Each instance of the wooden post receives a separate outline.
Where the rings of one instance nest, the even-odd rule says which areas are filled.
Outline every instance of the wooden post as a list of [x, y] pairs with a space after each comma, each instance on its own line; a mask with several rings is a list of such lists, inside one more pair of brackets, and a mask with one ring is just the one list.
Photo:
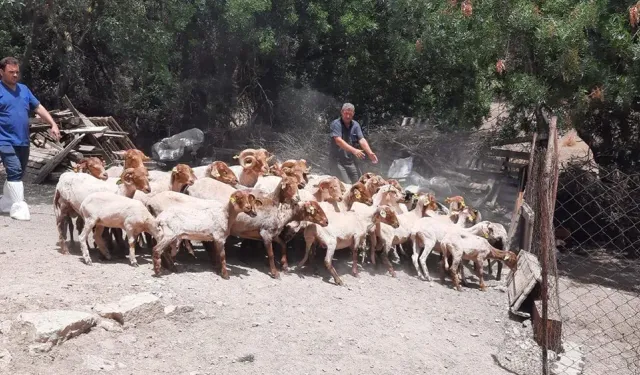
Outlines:
[[42, 183], [46, 178], [55, 168], [80, 142], [84, 138], [85, 134], [79, 134], [61, 151], [44, 166], [34, 180], [33, 183], [38, 184]]

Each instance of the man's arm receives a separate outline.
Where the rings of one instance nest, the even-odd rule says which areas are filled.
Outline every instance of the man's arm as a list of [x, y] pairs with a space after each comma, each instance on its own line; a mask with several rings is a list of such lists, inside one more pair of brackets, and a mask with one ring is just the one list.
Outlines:
[[346, 142], [339, 136], [333, 136], [334, 140], [337, 145], [342, 149], [350, 153], [355, 154], [359, 150], [353, 147]]
[[49, 113], [46, 109], [42, 104], [37, 104], [39, 105], [35, 108], [35, 112], [48, 123], [51, 127], [50, 132], [52, 136], [53, 137], [57, 140], [59, 140], [60, 136], [59, 128]]
[[378, 162], [377, 156], [373, 152], [364, 136], [360, 127], [359, 126], [357, 130], [360, 146], [362, 147], [369, 158], [374, 164]]

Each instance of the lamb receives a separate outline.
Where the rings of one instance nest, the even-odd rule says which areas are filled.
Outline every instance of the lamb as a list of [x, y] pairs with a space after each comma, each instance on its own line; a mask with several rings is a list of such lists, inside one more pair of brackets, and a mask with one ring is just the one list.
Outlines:
[[281, 260], [283, 271], [288, 269], [286, 249], [286, 245], [278, 236], [282, 231], [286, 224], [292, 221], [307, 221], [318, 225], [325, 228], [328, 224], [328, 220], [326, 214], [320, 206], [318, 202], [312, 201], [292, 203], [279, 203], [273, 199], [265, 198], [261, 198], [263, 205], [259, 207], [256, 217], [250, 217], [241, 213], [236, 219], [231, 228], [231, 235], [241, 238], [256, 240], [262, 240], [266, 249], [269, 260], [270, 272], [271, 276], [275, 278], [279, 278], [279, 273], [275, 266], [272, 244], [274, 241], [280, 245], [282, 250], [282, 256]]
[[235, 187], [239, 182], [237, 177], [233, 171], [225, 162], [219, 161], [213, 161], [210, 165], [193, 168], [193, 172], [198, 179], [207, 177], [212, 178], [229, 185]]
[[101, 191], [88, 194], [80, 206], [79, 212], [83, 219], [85, 224], [79, 239], [84, 260], [87, 265], [92, 265], [86, 241], [89, 233], [95, 228], [94, 239], [101, 253], [105, 259], [110, 260], [111, 256], [102, 237], [102, 233], [105, 227], [123, 229], [128, 237], [129, 247], [129, 259], [131, 266], [138, 267], [135, 255], [135, 239], [143, 232], [149, 233], [156, 239], [159, 235], [160, 231], [155, 219], [141, 202], [113, 192]]
[[[515, 271], [517, 267], [517, 256], [513, 252], [499, 250], [490, 245], [486, 239], [473, 234], [460, 231], [447, 233], [441, 240], [441, 246], [443, 254], [442, 269], [442, 277], [443, 281], [446, 270], [450, 271], [454, 286], [459, 292], [461, 289], [457, 271], [463, 259], [474, 262], [476, 272], [480, 282], [480, 290], [486, 291], [486, 287], [484, 283], [482, 265], [485, 259], [494, 259], [505, 262], [510, 269]], [[453, 259], [449, 267], [448, 260], [449, 254]]]
[[[96, 179], [92, 176], [85, 174], [79, 174], [72, 172], [66, 172], [61, 175], [57, 184], [53, 202], [56, 219], [56, 223], [59, 231], [59, 236], [61, 251], [64, 255], [68, 253], [66, 246], [66, 229], [67, 217], [74, 217], [78, 215], [80, 210], [80, 206], [85, 198], [90, 194], [95, 192], [104, 191], [112, 192], [129, 198], [133, 197], [136, 190], [141, 190], [145, 192], [150, 192], [148, 179], [143, 169], [139, 169], [129, 168], [123, 173], [119, 183], [116, 186], [108, 182]], [[83, 220], [77, 220], [78, 231], [82, 231]], [[70, 224], [69, 232], [74, 232]]]
[[[427, 281], [431, 281], [426, 265], [426, 260], [429, 254], [435, 249], [437, 252], [442, 253], [441, 249], [436, 246], [447, 233], [464, 230], [465, 223], [470, 215], [469, 209], [463, 209], [460, 213], [457, 223], [448, 222], [437, 218], [425, 216], [420, 219], [413, 225], [410, 236], [413, 246], [412, 261], [419, 278]], [[418, 259], [420, 263], [420, 268], [418, 265]], [[421, 254], [419, 249], [423, 249]]]
[[304, 235], [306, 247], [305, 255], [297, 267], [301, 267], [307, 262], [313, 243], [317, 242], [321, 245], [327, 248], [324, 262], [327, 269], [333, 277], [336, 285], [343, 285], [343, 283], [332, 265], [332, 260], [336, 249], [340, 249], [348, 247], [351, 249], [353, 257], [352, 270], [353, 275], [357, 277], [358, 272], [357, 263], [357, 250], [364, 244], [365, 238], [371, 227], [377, 227], [382, 223], [390, 224], [394, 229], [399, 226], [397, 216], [391, 207], [384, 205], [377, 207], [372, 213], [365, 213], [350, 211], [342, 213], [326, 213], [331, 223], [327, 226], [309, 225], [305, 228]]
[[386, 224], [382, 224], [377, 228], [377, 232], [371, 236], [371, 251], [370, 255], [372, 264], [376, 265], [375, 252], [378, 249], [376, 245], [379, 239], [382, 249], [383, 261], [393, 278], [397, 276], [388, 258], [388, 254], [394, 246], [401, 245], [410, 239], [411, 230], [416, 222], [423, 217], [426, 210], [434, 208], [435, 204], [433, 195], [423, 195], [421, 196], [416, 196], [416, 206], [409, 212], [398, 215], [399, 228], [393, 228]]
[[262, 200], [245, 191], [234, 191], [225, 202], [192, 198], [197, 203], [189, 203], [182, 205], [175, 205], [168, 208], [156, 217], [162, 236], [153, 250], [153, 260], [155, 276], [159, 276], [161, 269], [161, 256], [168, 246], [172, 246], [171, 259], [175, 257], [177, 250], [176, 243], [181, 240], [212, 241], [214, 242], [216, 256], [219, 260], [221, 271], [221, 277], [225, 279], [230, 278], [226, 269], [226, 259], [224, 247], [225, 242], [230, 233], [230, 228], [240, 215], [245, 215], [250, 218], [255, 218], [257, 214], [256, 210], [263, 205]]

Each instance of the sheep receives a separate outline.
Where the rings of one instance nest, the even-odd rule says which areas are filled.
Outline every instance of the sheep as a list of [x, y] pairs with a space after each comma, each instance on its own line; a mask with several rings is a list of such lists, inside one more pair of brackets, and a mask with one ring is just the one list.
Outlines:
[[447, 197], [445, 200], [445, 204], [449, 204], [449, 210], [452, 211], [459, 211], [463, 209], [466, 205], [465, 206], [464, 198], [460, 196], [455, 196], [453, 197]]
[[[371, 213], [378, 205], [383, 204], [391, 206], [398, 213], [398, 201], [403, 199], [402, 195], [396, 188], [391, 185], [385, 185], [381, 187], [374, 193], [371, 192], [372, 183], [368, 189], [365, 183], [365, 188], [368, 194], [372, 196], [373, 204], [370, 206], [357, 202], [353, 202], [351, 210], [358, 212]], [[374, 179], [373, 178], [367, 181], [368, 182]]]
[[[447, 233], [464, 230], [465, 223], [471, 214], [468, 209], [463, 209], [459, 214], [458, 222], [454, 224], [448, 217], [445, 221], [439, 218], [425, 216], [416, 221], [411, 230], [410, 239], [413, 245], [412, 262], [419, 278], [427, 281], [431, 280], [426, 267], [426, 260], [428, 256], [434, 249], [441, 254], [443, 252], [436, 246], [439, 242]], [[423, 249], [422, 254], [418, 249]], [[418, 264], [419, 259], [420, 267]]]
[[[441, 279], [444, 280], [444, 275], [447, 270], [450, 271], [454, 286], [459, 292], [461, 289], [457, 269], [459, 269], [460, 263], [463, 259], [474, 262], [476, 273], [479, 279], [479, 286], [481, 291], [486, 291], [486, 286], [484, 283], [482, 265], [485, 259], [494, 259], [505, 262], [510, 269], [515, 271], [517, 267], [517, 256], [513, 252], [499, 250], [495, 248], [484, 238], [473, 234], [460, 231], [447, 233], [441, 240], [441, 246], [443, 255], [442, 266], [442, 274]], [[450, 266], [448, 260], [449, 255], [453, 258]]]
[[231, 226], [237, 219], [240, 214], [252, 218], [256, 217], [258, 208], [262, 207], [263, 203], [261, 199], [257, 199], [254, 195], [245, 191], [234, 191], [225, 202], [193, 198], [195, 203], [189, 203], [182, 205], [174, 205], [168, 208], [156, 217], [157, 222], [162, 234], [157, 244], [153, 249], [153, 263], [155, 275], [159, 276], [161, 269], [161, 256], [168, 246], [172, 246], [171, 260], [175, 257], [177, 250], [176, 243], [181, 240], [214, 241], [216, 257], [220, 259], [221, 277], [225, 279], [230, 278], [226, 269], [226, 259], [224, 247], [225, 242], [230, 233]]
[[298, 267], [302, 267], [307, 261], [311, 252], [311, 247], [315, 241], [327, 248], [324, 262], [327, 269], [333, 277], [336, 285], [343, 285], [343, 283], [332, 265], [333, 256], [336, 250], [348, 247], [351, 249], [353, 257], [352, 270], [353, 275], [357, 277], [358, 273], [357, 262], [357, 251], [364, 243], [366, 235], [370, 227], [377, 227], [382, 223], [390, 224], [394, 229], [399, 226], [397, 216], [391, 207], [382, 204], [370, 213], [365, 213], [350, 211], [342, 213], [330, 212], [326, 214], [331, 223], [327, 226], [309, 225], [305, 228], [304, 234], [306, 249], [304, 258], [299, 262]]
[[264, 149], [245, 149], [238, 155], [234, 156], [234, 159], [239, 159], [239, 166], [234, 166], [230, 167], [239, 180], [239, 184], [249, 187], [253, 187], [257, 181], [259, 177], [268, 172], [267, 163], [269, 159], [274, 157]]
[[[332, 177], [335, 177], [331, 175], [327, 175], [309, 174], [307, 176], [308, 181], [307, 184], [304, 189], [310, 190], [314, 189], [312, 188], [313, 184], [317, 184], [320, 180]], [[349, 190], [352, 186], [353, 185], [345, 183], [342, 181], [340, 181], [342, 193], [344, 193]]]
[[307, 221], [318, 225], [325, 228], [328, 224], [328, 220], [326, 214], [320, 206], [318, 202], [312, 201], [292, 203], [278, 203], [272, 199], [266, 198], [261, 198], [263, 205], [258, 209], [256, 217], [249, 217], [248, 215], [240, 214], [232, 225], [231, 231], [231, 235], [245, 239], [262, 240], [267, 252], [269, 260], [270, 274], [273, 278], [280, 278], [279, 273], [275, 266], [272, 244], [274, 241], [280, 245], [282, 250], [281, 264], [284, 271], [288, 269], [286, 246], [282, 240], [278, 237], [287, 223], [293, 221]]
[[299, 189], [303, 189], [307, 184], [308, 179], [306, 174], [309, 169], [306, 165], [306, 161], [303, 159], [298, 160], [288, 160], [280, 165], [276, 164], [269, 169], [272, 170], [274, 175], [268, 176], [260, 176], [253, 187], [269, 191], [273, 190], [279, 181], [279, 178], [286, 176], [294, 177], [297, 180]]
[[138, 267], [135, 255], [135, 241], [138, 235], [143, 232], [149, 233], [156, 239], [159, 235], [159, 227], [153, 217], [141, 202], [112, 192], [102, 191], [88, 194], [80, 206], [79, 212], [83, 219], [85, 225], [79, 238], [84, 260], [87, 265], [92, 264], [88, 248], [85, 242], [89, 233], [95, 228], [94, 239], [101, 253], [109, 261], [111, 257], [104, 241], [101, 236], [105, 227], [123, 229], [128, 237], [129, 247], [129, 259], [131, 266]]
[[108, 176], [105, 170], [105, 161], [97, 157], [90, 157], [79, 160], [73, 168], [73, 171], [77, 173], [88, 173], [98, 179], [103, 180], [107, 180]]
[[124, 154], [124, 166], [113, 166], [106, 170], [109, 177], [114, 177], [112, 178], [120, 177], [124, 171], [129, 168], [146, 168], [142, 162], [152, 160], [140, 150], [136, 149], [127, 149]]
[[386, 224], [381, 224], [376, 232], [371, 236], [371, 243], [370, 256], [372, 264], [376, 265], [375, 255], [376, 247], [379, 238], [382, 249], [383, 262], [387, 267], [392, 277], [396, 277], [395, 271], [388, 258], [388, 254], [394, 246], [401, 245], [409, 240], [413, 226], [424, 214], [427, 209], [433, 209], [435, 203], [432, 195], [424, 195], [420, 196], [416, 196], [416, 206], [409, 212], [398, 215], [398, 221], [400, 225], [395, 229]]
[[193, 168], [193, 172], [198, 179], [207, 177], [215, 179], [219, 181], [227, 184], [234, 187], [239, 183], [237, 176], [235, 174], [225, 162], [219, 161], [215, 161], [210, 164], [206, 166], [202, 166]]
[[[114, 185], [106, 181], [96, 179], [92, 176], [85, 174], [79, 174], [72, 172], [66, 172], [61, 175], [56, 186], [53, 203], [57, 226], [59, 231], [59, 237], [62, 254], [68, 253], [66, 246], [66, 229], [67, 217], [74, 217], [78, 215], [83, 200], [91, 193], [101, 191], [106, 191], [113, 192], [131, 198], [137, 189], [148, 193], [150, 190], [147, 176], [142, 169], [129, 168], [125, 170], [120, 179], [118, 184]], [[78, 230], [82, 232], [83, 220], [77, 220]], [[70, 232], [74, 231], [70, 224]]]
[[[483, 237], [489, 241], [492, 246], [500, 250], [505, 250], [504, 248], [507, 238], [507, 232], [505, 227], [501, 224], [488, 221], [482, 221], [470, 227], [464, 229], [468, 232]], [[498, 261], [498, 268], [496, 276], [497, 281], [501, 279], [502, 269], [502, 263]], [[492, 264], [491, 259], [487, 258], [488, 270], [488, 274], [492, 276]]]

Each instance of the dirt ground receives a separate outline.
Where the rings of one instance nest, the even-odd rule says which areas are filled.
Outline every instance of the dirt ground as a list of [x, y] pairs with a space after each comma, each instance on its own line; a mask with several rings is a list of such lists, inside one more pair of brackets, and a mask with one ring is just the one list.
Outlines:
[[[334, 263], [346, 286], [333, 285], [321, 263], [317, 275], [307, 272], [285, 274], [279, 281], [267, 276], [266, 258], [262, 249], [243, 255], [230, 251], [228, 258], [231, 280], [224, 280], [211, 269], [207, 254], [196, 249], [197, 259], [182, 255], [178, 273], [153, 278], [149, 252], [138, 253], [139, 268], [132, 268], [124, 256], [104, 263], [92, 249], [93, 267], [83, 264], [78, 246], [72, 247], [69, 255], [59, 254], [51, 199], [54, 186], [27, 186], [26, 195], [31, 208], [32, 221], [18, 222], [0, 215], [0, 321], [14, 320], [20, 312], [59, 309], [89, 311], [97, 303], [109, 303], [131, 294], [147, 291], [156, 294], [165, 305], [185, 305], [193, 307], [192, 311], [125, 328], [123, 332], [107, 331], [96, 327], [90, 332], [64, 342], [47, 353], [31, 354], [26, 346], [14, 346], [0, 333], [0, 351], [8, 350], [12, 358], [0, 371], [8, 374], [94, 374], [88, 364], [94, 356], [118, 364], [109, 374], [204, 374], [208, 373], [269, 374], [277, 372], [295, 374], [339, 373], [354, 374], [478, 374], [497, 375], [509, 373], [496, 365], [492, 357], [507, 332], [522, 323], [510, 321], [507, 314], [507, 296], [501, 282], [488, 278], [489, 290], [483, 294], [471, 280], [473, 288], [458, 292], [439, 282], [435, 259], [431, 259], [432, 274], [437, 280], [430, 283], [416, 279], [410, 270], [399, 267], [396, 280], [366, 264], [357, 279], [349, 274], [348, 253], [338, 254]], [[295, 264], [300, 254], [289, 254]]]

